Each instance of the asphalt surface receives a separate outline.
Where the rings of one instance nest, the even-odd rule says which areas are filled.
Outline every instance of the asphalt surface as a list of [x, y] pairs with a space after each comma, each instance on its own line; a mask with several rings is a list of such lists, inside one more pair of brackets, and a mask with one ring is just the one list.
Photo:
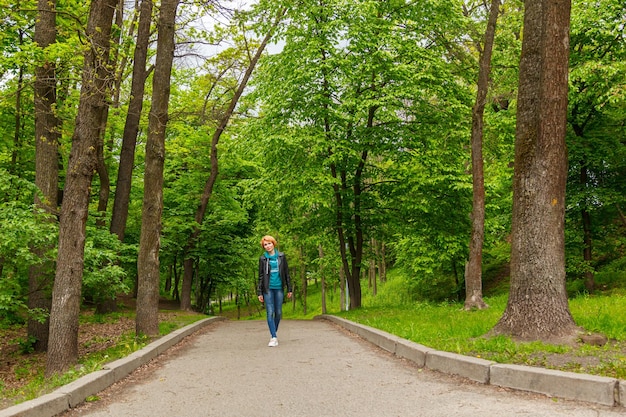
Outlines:
[[98, 395], [100, 400], [86, 403], [61, 415], [65, 417], [85, 416], [146, 417], [253, 417], [391, 416], [442, 417], [507, 417], [511, 416], [546, 417], [624, 417], [624, 409], [564, 400], [485, 385], [415, 366], [410, 362], [398, 358], [325, 320], [301, 321], [282, 321], [278, 333], [279, 347], [267, 347], [269, 334], [265, 320], [251, 321], [217, 321], [191, 336], [179, 345]]

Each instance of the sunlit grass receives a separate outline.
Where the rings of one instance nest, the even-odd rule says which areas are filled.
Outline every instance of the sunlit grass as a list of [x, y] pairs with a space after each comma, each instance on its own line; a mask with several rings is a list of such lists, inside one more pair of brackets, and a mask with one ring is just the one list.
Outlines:
[[610, 339], [621, 341], [626, 340], [626, 295], [613, 293], [612, 295], [582, 296], [570, 300], [570, 310], [577, 324], [590, 332], [596, 332], [604, 334]]
[[[576, 323], [587, 333], [601, 333], [611, 341], [602, 347], [580, 344], [576, 346], [547, 344], [540, 342], [517, 342], [506, 336], [488, 336], [501, 316], [507, 304], [507, 294], [484, 298], [490, 308], [483, 310], [464, 311], [462, 302], [431, 303], [422, 301], [412, 301], [402, 277], [392, 271], [387, 282], [379, 283], [376, 297], [371, 294], [371, 289], [366, 286], [362, 288], [362, 308], [350, 311], [341, 311], [338, 291], [327, 290], [327, 313], [343, 317], [349, 320], [376, 328], [434, 349], [482, 358], [497, 362], [529, 365], [622, 378], [626, 378], [626, 354], [623, 350], [623, 343], [626, 339], [626, 296], [617, 290], [605, 295], [581, 296], [569, 300], [570, 310]], [[319, 284], [311, 283], [307, 290], [307, 306], [305, 315], [300, 297], [296, 298], [295, 306], [289, 299], [283, 308], [284, 319], [310, 319], [321, 314], [321, 293]], [[247, 309], [255, 313], [242, 319], [265, 319], [265, 313], [262, 306], [254, 299], [253, 306], [242, 308], [242, 312]], [[588, 363], [583, 366], [575, 357], [595, 357], [597, 364]], [[556, 354], [573, 360], [562, 359], [557, 367], [550, 361]], [[226, 311], [236, 306], [224, 304]]]

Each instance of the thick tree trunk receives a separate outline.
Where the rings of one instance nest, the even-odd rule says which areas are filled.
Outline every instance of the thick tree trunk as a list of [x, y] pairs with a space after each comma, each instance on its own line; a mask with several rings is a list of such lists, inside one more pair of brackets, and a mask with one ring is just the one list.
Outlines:
[[159, 256], [162, 213], [163, 207], [163, 174], [165, 155], [165, 140], [171, 82], [171, 74], [175, 45], [175, 19], [179, 0], [162, 0], [161, 5], [158, 26], [157, 52], [154, 71], [152, 105], [149, 116], [148, 136], [146, 146], [146, 158], [144, 180], [144, 194], [142, 210], [142, 221], [138, 262], [138, 278], [136, 324], [136, 333], [154, 336], [159, 335], [158, 312], [160, 277]]
[[568, 78], [570, 0], [526, 0], [525, 7], [524, 29], [520, 73], [515, 151], [514, 196], [512, 226], [511, 277], [509, 303], [493, 331], [528, 340], [550, 340], [554, 338], [573, 336], [578, 331], [569, 310], [565, 282], [564, 230], [567, 159], [565, 144]]
[[472, 228], [469, 246], [469, 260], [465, 269], [465, 276], [466, 296], [464, 308], [468, 310], [476, 308], [483, 309], [488, 307], [483, 299], [482, 288], [482, 252], [484, 240], [485, 196], [483, 160], [482, 148], [483, 138], [483, 117], [489, 85], [489, 77], [491, 69], [491, 59], [498, 15], [499, 13], [500, 0], [492, 0], [488, 23], [485, 34], [483, 50], [480, 55], [476, 102], [473, 108], [472, 117], [471, 149], [472, 161], [473, 193]]
[[111, 29], [116, 0], [94, 0], [91, 5], [87, 29], [90, 45], [85, 54], [81, 93], [69, 160], [60, 219], [57, 267], [53, 292], [50, 320], [49, 346], [46, 373], [48, 375], [65, 371], [76, 361], [78, 354], [78, 321], [80, 311], [86, 223], [88, 214], [90, 186], [97, 161], [96, 149], [98, 142], [98, 133], [101, 125], [102, 109], [105, 105], [107, 81], [111, 75], [108, 70]]
[[118, 236], [119, 241], [124, 241], [125, 230], [128, 216], [136, 143], [139, 129], [139, 125], [142, 112], [146, 78], [147, 74], [146, 65], [153, 5], [152, 0], [141, 0], [137, 39], [134, 54], [133, 74], [131, 84], [131, 92], [127, 115], [124, 128], [113, 207], [110, 231]]
[[[35, 70], [34, 96], [35, 112], [35, 183], [42, 196], [35, 195], [35, 206], [52, 215], [58, 215], [58, 150], [60, 126], [54, 111], [56, 103], [56, 70], [54, 62], [45, 62]], [[28, 305], [29, 309], [41, 309], [49, 314], [51, 306], [51, 295], [54, 278], [54, 262], [45, 260], [42, 264], [29, 268], [29, 294]], [[56, 42], [56, 1], [38, 0], [38, 17], [35, 27], [35, 41], [39, 47], [45, 48]], [[36, 340], [34, 347], [36, 351], [45, 351], [48, 345], [49, 327], [49, 319], [42, 323], [31, 318], [28, 322], [28, 335]], [[46, 247], [37, 247], [32, 250], [41, 260], [46, 258], [45, 253], [52, 248]]]

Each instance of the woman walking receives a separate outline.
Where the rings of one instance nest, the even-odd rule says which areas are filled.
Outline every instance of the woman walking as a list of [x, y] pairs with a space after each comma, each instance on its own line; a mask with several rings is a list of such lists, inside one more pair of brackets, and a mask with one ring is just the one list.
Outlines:
[[267, 235], [262, 238], [260, 242], [265, 252], [259, 259], [259, 274], [257, 290], [258, 298], [260, 302], [265, 304], [268, 325], [271, 336], [268, 347], [278, 347], [277, 332], [282, 315], [282, 306], [284, 298], [284, 289], [287, 288], [287, 297], [291, 299], [292, 293], [292, 288], [286, 256], [276, 248], [278, 242], [271, 236]]

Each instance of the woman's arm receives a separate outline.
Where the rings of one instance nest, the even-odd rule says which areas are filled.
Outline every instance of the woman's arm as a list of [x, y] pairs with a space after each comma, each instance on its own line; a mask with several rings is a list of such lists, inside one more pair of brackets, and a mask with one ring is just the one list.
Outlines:
[[263, 280], [265, 271], [264, 270], [264, 266], [265, 262], [264, 261], [264, 257], [260, 257], [259, 260], [258, 282], [257, 285], [257, 294], [259, 298], [260, 301], [263, 302], [263, 298], [264, 286]]

